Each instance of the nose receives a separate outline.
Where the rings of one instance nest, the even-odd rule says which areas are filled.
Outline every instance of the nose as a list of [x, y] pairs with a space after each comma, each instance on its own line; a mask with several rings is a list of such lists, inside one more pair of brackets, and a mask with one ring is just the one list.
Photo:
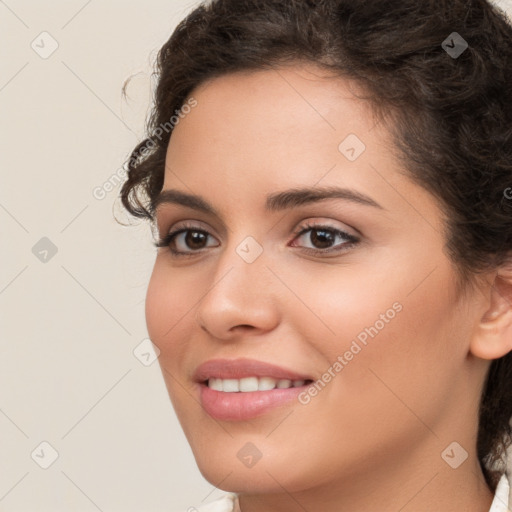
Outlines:
[[246, 261], [236, 252], [235, 248], [227, 248], [219, 258], [217, 266], [208, 285], [207, 291], [197, 306], [195, 317], [197, 322], [202, 329], [217, 339], [228, 341], [247, 333], [259, 334], [274, 329], [280, 319], [280, 312], [278, 304], [278, 291], [280, 283], [266, 265], [269, 259], [265, 257], [265, 251], [254, 261], [250, 263]]

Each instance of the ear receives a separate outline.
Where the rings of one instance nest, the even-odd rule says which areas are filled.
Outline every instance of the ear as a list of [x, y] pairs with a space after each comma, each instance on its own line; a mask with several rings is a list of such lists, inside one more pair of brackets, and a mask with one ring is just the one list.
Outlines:
[[490, 299], [487, 304], [487, 309], [477, 323], [471, 340], [470, 349], [471, 353], [477, 357], [488, 360], [501, 358], [512, 350], [512, 260], [505, 265], [494, 274], [494, 281], [490, 283], [486, 289], [490, 295]]

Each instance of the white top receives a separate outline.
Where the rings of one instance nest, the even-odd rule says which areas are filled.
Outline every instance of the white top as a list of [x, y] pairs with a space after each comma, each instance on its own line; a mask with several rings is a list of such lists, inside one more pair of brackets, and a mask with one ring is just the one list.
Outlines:
[[[503, 474], [498, 484], [489, 512], [512, 512], [512, 469], [509, 473]], [[187, 509], [187, 512], [234, 512], [237, 499], [237, 493], [226, 493], [224, 496], [201, 506]]]
[[509, 475], [503, 474], [497, 486], [493, 502], [492, 503], [489, 512], [510, 512], [510, 508], [512, 508], [512, 470]]

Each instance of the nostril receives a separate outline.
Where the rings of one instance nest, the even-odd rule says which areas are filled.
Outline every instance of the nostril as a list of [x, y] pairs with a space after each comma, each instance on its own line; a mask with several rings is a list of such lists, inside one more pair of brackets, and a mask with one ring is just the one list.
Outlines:
[[232, 329], [236, 329], [249, 330], [254, 329], [254, 326], [246, 324], [241, 324], [232, 328]]

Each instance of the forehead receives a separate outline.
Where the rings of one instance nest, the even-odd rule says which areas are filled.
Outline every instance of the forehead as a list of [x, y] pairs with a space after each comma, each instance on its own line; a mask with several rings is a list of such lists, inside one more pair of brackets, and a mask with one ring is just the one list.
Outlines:
[[[228, 132], [231, 124], [233, 133], [240, 121], [250, 123], [250, 128], [268, 133], [279, 132], [285, 137], [288, 130], [295, 134], [327, 136], [337, 132], [337, 136], [341, 136], [348, 128], [362, 136], [370, 131], [375, 124], [374, 114], [368, 102], [360, 99], [356, 96], [362, 92], [355, 82], [332, 74], [311, 64], [302, 63], [265, 70], [243, 71], [220, 76], [200, 85], [193, 93], [199, 104], [196, 111], [213, 118], [210, 127], [222, 128], [222, 132]], [[243, 133], [236, 132], [237, 138], [243, 137]]]
[[361, 92], [354, 82], [328, 74], [315, 66], [301, 64], [266, 70], [238, 72], [215, 78], [201, 85], [190, 94], [198, 103], [175, 127], [167, 151], [164, 187], [202, 195], [212, 203], [226, 205], [226, 211], [240, 209], [241, 204], [261, 208], [270, 193], [292, 187], [341, 186], [357, 190], [373, 198], [386, 209], [410, 214], [411, 206], [405, 197], [414, 197], [416, 209], [431, 208], [433, 197], [407, 178], [395, 157], [390, 134], [384, 126], [378, 123], [368, 102], [360, 98]]
[[326, 171], [344, 155], [340, 151], [340, 144], [349, 137], [349, 142], [358, 144], [355, 150], [359, 153], [378, 143], [382, 145], [382, 136], [387, 134], [374, 129], [376, 122], [368, 103], [354, 96], [355, 85], [347, 80], [327, 75], [325, 71], [303, 64], [266, 70], [237, 72], [216, 78], [202, 84], [190, 94], [198, 104], [175, 128], [168, 147], [167, 164], [174, 168], [194, 167], [200, 159], [203, 172], [205, 165], [218, 171], [242, 173], [244, 169], [258, 168], [260, 176], [267, 170], [274, 175], [277, 169], [279, 174], [298, 173], [305, 164], [309, 169], [314, 154], [315, 167]]

